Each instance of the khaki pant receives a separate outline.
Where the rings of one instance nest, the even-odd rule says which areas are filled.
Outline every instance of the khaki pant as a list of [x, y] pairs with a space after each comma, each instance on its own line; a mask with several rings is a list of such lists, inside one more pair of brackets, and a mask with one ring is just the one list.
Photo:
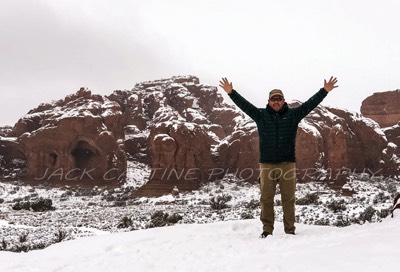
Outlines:
[[260, 219], [263, 224], [263, 231], [265, 231], [272, 234], [274, 227], [274, 198], [276, 190], [276, 185], [279, 184], [282, 200], [283, 216], [284, 230], [287, 234], [295, 231], [295, 199], [296, 177], [296, 164], [293, 162], [284, 162], [282, 163], [273, 164], [267, 163], [260, 163], [260, 179], [261, 199], [260, 197], [261, 212]]

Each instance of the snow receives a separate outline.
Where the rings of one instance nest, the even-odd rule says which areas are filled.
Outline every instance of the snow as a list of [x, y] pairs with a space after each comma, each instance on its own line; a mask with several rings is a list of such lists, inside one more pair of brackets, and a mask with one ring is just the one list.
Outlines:
[[136, 189], [144, 185], [149, 178], [150, 176], [150, 171], [151, 173], [150, 167], [146, 164], [136, 162], [134, 163], [128, 160], [127, 165], [127, 180], [123, 186], [126, 187], [130, 187], [134, 189]]
[[185, 122], [184, 124], [188, 130], [193, 131], [194, 131], [196, 127], [195, 124], [189, 122]]
[[397, 145], [395, 143], [389, 142], [387, 146], [389, 147], [387, 148], [396, 149], [397, 149]]
[[377, 122], [365, 116], [360, 115], [356, 113], [353, 113], [349, 116], [356, 122], [362, 122], [373, 129], [376, 133], [386, 141], [387, 141], [386, 135], [385, 134], [383, 130], [382, 130]]
[[195, 119], [196, 120], [201, 121], [204, 123], [209, 123], [209, 121], [206, 116], [203, 115], [200, 111], [200, 109], [188, 108], [186, 110], [186, 115], [187, 115], [193, 118], [192, 122], [196, 123]]
[[321, 134], [320, 133], [317, 128], [304, 119], [300, 122], [299, 127], [300, 127], [307, 133], [312, 133], [314, 137], [318, 138], [322, 138]]
[[200, 107], [199, 104], [198, 99], [194, 99], [192, 104], [192, 108], [197, 109], [201, 108]]
[[334, 122], [339, 120], [343, 120], [343, 118], [341, 118], [338, 116], [334, 114], [326, 108], [324, 107], [318, 106], [319, 111], [320, 110], [324, 117], [328, 117], [330, 119]]
[[[351, 187], [356, 194], [352, 197], [343, 197], [323, 183], [297, 184], [296, 198], [300, 199], [308, 194], [317, 192], [319, 196], [318, 202], [311, 205], [296, 205], [296, 212], [299, 216], [296, 236], [283, 234], [281, 205], [275, 207], [276, 219], [274, 235], [264, 240], [257, 238], [261, 232], [257, 202], [259, 198], [259, 186], [238, 180], [233, 174], [227, 174], [223, 180], [205, 184], [198, 190], [182, 193], [177, 197], [170, 195], [154, 198], [131, 199], [123, 206], [116, 206], [104, 198], [121, 195], [126, 189], [105, 190], [97, 187], [82, 195], [83, 191], [18, 185], [11, 183], [0, 183], [0, 196], [4, 201], [0, 208], [0, 232], [2, 237], [11, 245], [12, 237], [19, 238], [22, 232], [29, 234], [28, 243], [46, 242], [53, 238], [58, 229], [66, 231], [70, 236], [66, 241], [24, 253], [16, 253], [9, 251], [0, 251], [1, 271], [205, 271], [371, 271], [394, 268], [400, 251], [398, 247], [400, 210], [396, 210], [395, 218], [373, 219], [376, 223], [354, 224], [343, 228], [316, 225], [321, 218], [335, 224], [340, 216], [348, 220], [354, 219], [371, 204], [378, 212], [391, 206], [393, 193], [400, 191], [398, 180], [366, 176], [355, 177], [346, 187]], [[15, 211], [10, 208], [17, 199], [33, 199], [33, 195], [52, 199], [56, 211], [37, 213], [31, 211]], [[155, 210], [181, 214], [183, 219], [174, 226], [149, 229], [147, 221]], [[130, 162], [128, 166], [128, 182], [125, 187], [139, 188], [150, 174], [151, 169], [147, 165]], [[211, 210], [208, 202], [209, 198], [218, 195], [230, 195], [229, 208], [221, 210]], [[327, 208], [327, 202], [344, 200], [347, 209], [337, 214]], [[116, 225], [124, 215], [133, 219], [133, 228], [117, 229]], [[252, 219], [243, 220], [243, 213], [250, 215]], [[248, 204], [256, 204], [251, 209]]]
[[0, 259], [3, 271], [83, 271], [87, 272], [116, 271], [344, 271], [391, 271], [397, 267], [400, 250], [396, 241], [400, 241], [400, 234], [398, 230], [400, 216], [386, 219], [381, 223], [352, 226], [345, 228], [303, 225], [299, 223], [296, 236], [283, 234], [283, 223], [276, 223], [274, 235], [263, 239], [259, 239], [260, 225], [258, 219], [214, 223], [199, 225], [181, 225], [90, 237], [60, 243], [41, 250], [18, 254], [7, 252], [0, 252]]
[[4, 137], [0, 136], [0, 140], [2, 141], [15, 142], [17, 141], [17, 137]]
[[160, 138], [162, 142], [165, 142], [170, 141], [175, 142], [174, 138], [171, 137], [167, 134], [158, 134], [154, 137], [154, 141], [158, 141]]
[[122, 112], [120, 111], [116, 111], [112, 109], [107, 109], [103, 112], [102, 112], [100, 116], [104, 118], [111, 116], [120, 115], [122, 115]]

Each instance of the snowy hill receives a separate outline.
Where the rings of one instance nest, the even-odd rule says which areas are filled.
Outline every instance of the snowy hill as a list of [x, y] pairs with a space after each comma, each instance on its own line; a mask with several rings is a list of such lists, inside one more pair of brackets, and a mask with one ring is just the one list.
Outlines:
[[282, 224], [278, 222], [274, 235], [265, 239], [259, 239], [260, 224], [258, 220], [231, 221], [199, 225], [182, 225], [123, 233], [84, 238], [54, 245], [43, 250], [20, 254], [0, 252], [0, 261], [2, 265], [2, 271], [12, 272], [31, 271], [83, 271], [87, 272], [114, 271], [277, 271], [378, 271], [393, 271], [398, 265], [400, 233], [398, 229], [400, 216], [389, 218], [378, 224], [355, 225], [345, 228], [339, 228], [298, 224], [298, 234], [294, 236], [284, 234]]
[[[130, 198], [131, 187], [140, 186], [141, 179], [148, 174], [148, 169], [144, 167], [139, 174], [137, 170], [128, 173], [129, 186], [125, 188], [106, 189], [97, 187], [92, 189], [74, 188], [53, 188], [46, 186], [33, 187], [17, 183], [0, 183], [0, 251], [23, 252], [43, 249], [53, 244], [84, 237], [119, 232], [133, 232], [154, 227], [176, 224], [206, 224], [227, 221], [259, 218], [259, 186], [240, 180], [229, 174], [222, 180], [205, 184], [198, 190], [190, 192], [182, 192], [175, 196], [171, 194], [160, 197], [152, 197]], [[333, 189], [326, 183], [309, 183], [296, 185], [296, 223], [301, 224], [345, 227], [354, 224], [381, 222], [388, 215], [393, 204], [393, 200], [400, 190], [399, 182], [392, 179], [380, 179], [362, 177], [354, 180], [341, 190]], [[282, 222], [282, 212], [280, 195], [277, 191], [275, 202], [276, 221]]]
[[[8, 180], [0, 180], [0, 260], [4, 271], [226, 271], [367, 271], [395, 267], [395, 256], [400, 252], [394, 241], [398, 240], [398, 218], [387, 218], [394, 199], [400, 190], [398, 171], [398, 125], [383, 130], [374, 122], [357, 114], [319, 106], [300, 124], [298, 137], [300, 149], [298, 164], [299, 169], [313, 170], [317, 178], [308, 183], [298, 182], [296, 190], [296, 220], [298, 236], [283, 235], [281, 202], [278, 190], [275, 202], [276, 226], [274, 235], [266, 240], [257, 239], [261, 229], [259, 219], [259, 184], [249, 181], [257, 161], [258, 142], [255, 125], [239, 111], [224, 103], [216, 87], [202, 85], [195, 76], [175, 78], [138, 84], [130, 91], [116, 91], [108, 97], [95, 96], [85, 89], [54, 104], [41, 105], [15, 126], [12, 132], [22, 129], [13, 138], [5, 129], [0, 136], [0, 166]], [[81, 187], [65, 182], [58, 187], [48, 181], [34, 185], [22, 182], [7, 171], [9, 163], [19, 169], [25, 165], [26, 157], [18, 142], [38, 134], [44, 132], [35, 141], [43, 152], [41, 161], [32, 156], [31, 161], [40, 161], [57, 168], [62, 157], [85, 166], [99, 165], [98, 160], [82, 160], [87, 151], [98, 159], [108, 157], [103, 149], [111, 142], [110, 152], [123, 145], [128, 156], [125, 183], [113, 186], [101, 182]], [[184, 187], [179, 178], [165, 178], [163, 170], [155, 173], [153, 169], [171, 169], [202, 169], [194, 186]], [[336, 184], [329, 179], [321, 179], [321, 175], [333, 170], [355, 170], [346, 173], [346, 184]], [[69, 130], [81, 137], [78, 142], [62, 139]], [[221, 170], [220, 176], [209, 174], [210, 167]], [[87, 125], [78, 125], [86, 120], [93, 124], [90, 136]], [[51, 122], [61, 117], [67, 126]], [[165, 194], [160, 197], [149, 197], [153, 192]], [[56, 146], [65, 153], [52, 153]], [[97, 136], [108, 141], [97, 144]], [[61, 110], [63, 104], [72, 106]], [[55, 142], [49, 143], [49, 134]]]

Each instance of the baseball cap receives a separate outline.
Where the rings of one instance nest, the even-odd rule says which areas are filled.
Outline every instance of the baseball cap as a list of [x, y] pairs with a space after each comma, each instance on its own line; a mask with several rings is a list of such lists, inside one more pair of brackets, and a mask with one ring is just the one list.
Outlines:
[[274, 90], [270, 91], [269, 96], [269, 98], [272, 98], [274, 96], [282, 96], [280, 97], [284, 98], [283, 92], [281, 90], [277, 89], [272, 89]]

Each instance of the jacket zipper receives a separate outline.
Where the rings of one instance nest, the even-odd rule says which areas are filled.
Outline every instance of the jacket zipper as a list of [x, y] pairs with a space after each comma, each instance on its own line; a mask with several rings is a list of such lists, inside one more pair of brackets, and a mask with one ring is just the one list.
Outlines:
[[278, 148], [279, 150], [278, 145], [279, 141], [278, 128], [278, 120], [279, 114], [277, 113], [275, 114], [276, 130], [276, 139], [275, 154], [275, 160], [277, 163], [278, 159]]

